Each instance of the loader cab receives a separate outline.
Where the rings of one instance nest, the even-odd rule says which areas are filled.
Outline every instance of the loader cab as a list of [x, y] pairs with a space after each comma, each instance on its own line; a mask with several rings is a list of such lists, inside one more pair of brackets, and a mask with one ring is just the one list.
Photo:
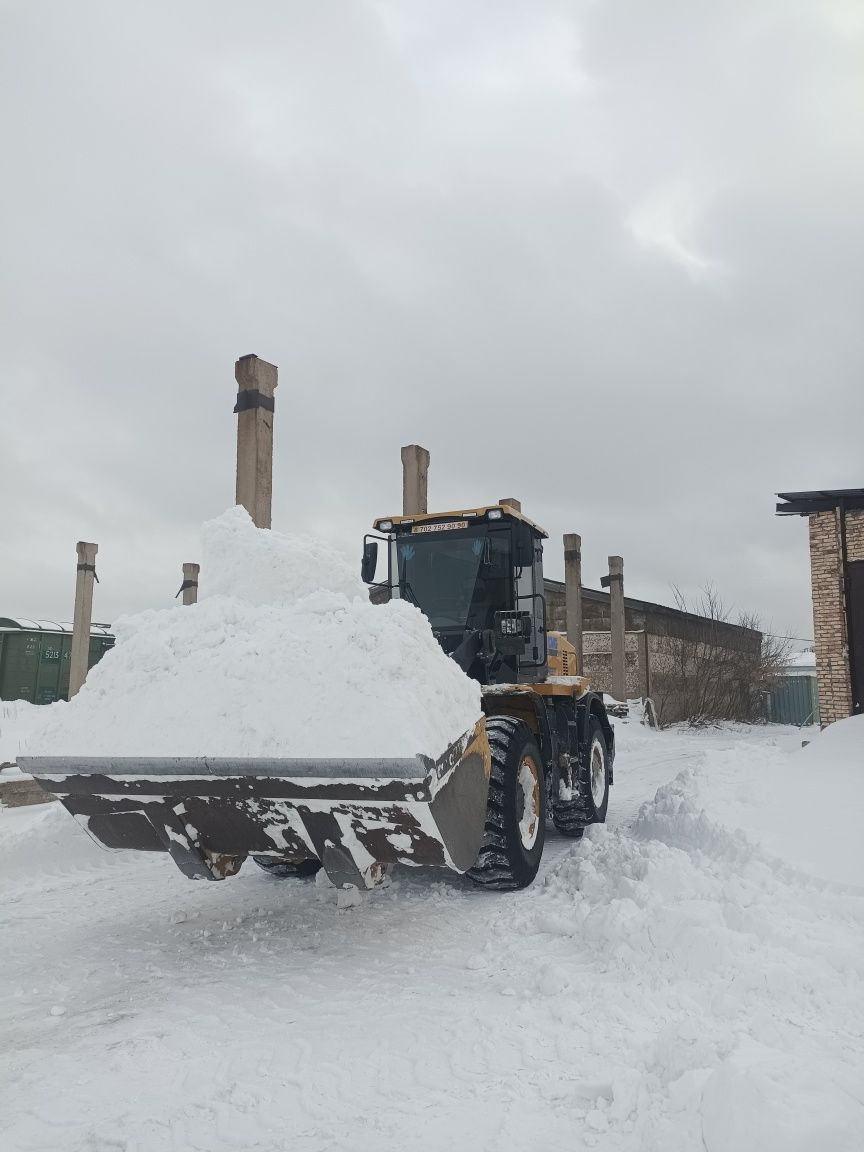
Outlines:
[[[378, 519], [374, 526], [382, 536], [365, 538], [363, 578], [373, 586], [373, 599], [405, 598], [426, 614], [438, 643], [471, 677], [484, 684], [537, 682], [546, 679], [547, 659], [545, 604], [543, 593], [542, 544], [545, 532], [508, 505], [497, 505], [461, 512]], [[378, 553], [378, 539], [386, 546], [386, 581], [375, 584], [375, 565], [384, 559]]]

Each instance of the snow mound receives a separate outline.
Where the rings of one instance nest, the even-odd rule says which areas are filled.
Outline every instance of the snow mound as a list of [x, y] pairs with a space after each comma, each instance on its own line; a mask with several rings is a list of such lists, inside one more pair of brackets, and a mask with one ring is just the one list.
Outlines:
[[107, 851], [84, 833], [58, 803], [4, 810], [0, 824], [0, 873], [5, 896], [13, 884], [25, 883], [38, 888], [43, 886], [47, 877], [54, 875], [67, 876], [105, 867], [109, 864], [119, 862], [124, 854]]
[[0, 702], [0, 765], [15, 763], [19, 749], [29, 733], [43, 723], [46, 709], [54, 709], [54, 705], [36, 705], [24, 700]]
[[45, 725], [28, 740], [27, 751], [32, 755], [370, 757], [437, 755], [480, 718], [480, 689], [440, 649], [423, 614], [401, 599], [375, 607], [341, 555], [320, 541], [256, 529], [243, 509], [236, 508], [204, 526], [201, 602], [197, 606], [148, 611], [116, 621], [116, 644], [91, 671], [85, 686], [72, 702], [53, 709]]
[[847, 1065], [831, 1059], [818, 1065], [749, 1041], [733, 1052], [709, 1077], [703, 1092], [703, 1139], [706, 1152], [853, 1152], [860, 1149], [862, 1113], [859, 1082]]
[[829, 760], [838, 769], [845, 771], [856, 771], [860, 773], [864, 766], [864, 715], [856, 715], [838, 721], [826, 727], [809, 742], [801, 757], [805, 762], [822, 761]]
[[740, 828], [765, 851], [831, 882], [864, 886], [864, 841], [859, 833], [864, 823], [864, 716], [855, 716], [837, 722], [811, 737], [807, 746], [788, 756], [780, 747], [766, 748], [745, 740], [726, 750], [709, 750], [694, 778], [699, 801], [728, 826]]
[[[827, 883], [768, 855], [742, 831], [723, 827], [699, 806], [699, 773], [690, 766], [643, 807], [631, 829], [593, 826], [524, 901], [505, 910], [497, 927], [496, 961], [507, 980], [515, 962], [504, 945], [510, 939], [535, 950], [556, 981], [551, 988], [559, 1003], [578, 1002], [580, 1027], [589, 1002], [601, 1017], [611, 1112], [639, 1107], [644, 1148], [705, 1148], [709, 1152], [849, 1152], [860, 1144], [864, 1110], [857, 1073], [864, 1006], [864, 892]], [[611, 1039], [620, 1023], [619, 1047]], [[540, 971], [540, 995], [547, 973]]]

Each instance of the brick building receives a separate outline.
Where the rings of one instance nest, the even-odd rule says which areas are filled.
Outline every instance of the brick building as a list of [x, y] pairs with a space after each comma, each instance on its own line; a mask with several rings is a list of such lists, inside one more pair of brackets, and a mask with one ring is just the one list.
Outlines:
[[815, 646], [821, 722], [827, 724], [864, 710], [864, 488], [786, 493], [778, 493], [777, 514], [808, 516]]

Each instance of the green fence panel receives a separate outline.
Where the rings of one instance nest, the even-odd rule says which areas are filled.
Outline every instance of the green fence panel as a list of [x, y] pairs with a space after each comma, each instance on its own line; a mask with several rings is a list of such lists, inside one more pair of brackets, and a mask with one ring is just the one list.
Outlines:
[[818, 690], [816, 677], [812, 676], [795, 676], [782, 678], [768, 693], [767, 708], [767, 718], [770, 722], [799, 725], [819, 723]]

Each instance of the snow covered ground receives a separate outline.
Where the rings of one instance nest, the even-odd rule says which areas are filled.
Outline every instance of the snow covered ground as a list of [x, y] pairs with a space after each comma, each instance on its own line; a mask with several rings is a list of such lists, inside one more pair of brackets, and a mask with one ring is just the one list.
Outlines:
[[[22, 700], [16, 701], [0, 701], [0, 769], [4, 765], [14, 765], [20, 747], [26, 740], [34, 729], [44, 722], [45, 716], [53, 710], [53, 706], [38, 706]], [[6, 771], [11, 778], [12, 771], [7, 767]]]
[[619, 755], [608, 824], [577, 844], [553, 837], [536, 886], [516, 895], [482, 892], [457, 878], [404, 870], [360, 907], [343, 912], [316, 882], [278, 881], [247, 865], [239, 877], [214, 885], [186, 881], [167, 857], [110, 853], [95, 846], [59, 805], [0, 812], [0, 1147], [6, 1152], [253, 1152], [347, 1150], [613, 1149], [646, 1152], [847, 1152], [864, 1147], [864, 771], [864, 719], [829, 729], [802, 752], [797, 730], [772, 728], [657, 733], [619, 722]]

